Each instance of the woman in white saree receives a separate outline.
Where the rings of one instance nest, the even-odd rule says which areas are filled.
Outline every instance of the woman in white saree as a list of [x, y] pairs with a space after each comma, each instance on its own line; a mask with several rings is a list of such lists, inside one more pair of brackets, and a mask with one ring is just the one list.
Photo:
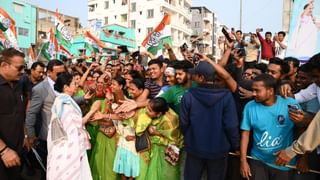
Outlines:
[[314, 17], [312, 13], [313, 13], [314, 5], [313, 1], [310, 1], [309, 3], [304, 6], [304, 9], [302, 13], [299, 17], [297, 21], [295, 29], [294, 29], [290, 44], [288, 46], [288, 51], [289, 51], [296, 57], [300, 58], [309, 57], [313, 56], [316, 52], [315, 52], [317, 44], [318, 36], [318, 31], [320, 30], [320, 26], [319, 24]]
[[70, 74], [64, 73], [59, 75], [54, 86], [55, 90], [61, 93], [61, 94], [57, 96], [52, 107], [52, 117], [49, 126], [47, 141], [48, 145], [47, 176], [47, 180], [91, 180], [92, 178], [88, 160], [86, 150], [90, 149], [89, 136], [84, 126], [88, 119], [94, 112], [92, 109], [83, 119], [82, 117], [82, 113], [80, 108], [72, 98], [76, 90], [76, 86], [75, 82]]

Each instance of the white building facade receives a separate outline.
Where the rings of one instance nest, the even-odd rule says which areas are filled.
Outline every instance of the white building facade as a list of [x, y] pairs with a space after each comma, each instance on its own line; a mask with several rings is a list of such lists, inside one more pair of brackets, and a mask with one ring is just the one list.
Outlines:
[[138, 48], [149, 32], [159, 24], [163, 17], [165, 13], [171, 14], [171, 30], [173, 41], [173, 48], [176, 53], [179, 47], [185, 42], [189, 44], [190, 40], [190, 36], [192, 32], [190, 27], [191, 23], [192, 16], [190, 12], [190, 9], [192, 2], [191, 0], [88, 0], [88, 18], [89, 24], [96, 21], [102, 21], [102, 24], [106, 25], [109, 24], [118, 24], [127, 27], [135, 29], [136, 45], [137, 43]]
[[192, 19], [191, 25], [192, 31], [191, 40], [193, 48], [197, 47], [199, 51], [204, 53], [207, 54], [212, 54], [214, 57], [216, 53], [215, 49], [217, 42], [216, 43], [217, 37], [217, 19], [216, 14], [207, 8], [205, 7], [191, 7]]

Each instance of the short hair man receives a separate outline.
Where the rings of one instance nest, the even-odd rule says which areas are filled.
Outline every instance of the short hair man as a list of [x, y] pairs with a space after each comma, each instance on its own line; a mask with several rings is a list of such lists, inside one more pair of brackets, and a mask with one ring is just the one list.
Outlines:
[[187, 156], [184, 174], [184, 179], [188, 180], [201, 179], [202, 172], [205, 167], [207, 167], [208, 179], [219, 179], [223, 180], [225, 176], [227, 163], [227, 155], [231, 147], [237, 151], [239, 147], [239, 132], [237, 114], [234, 100], [230, 91], [223, 89], [214, 89], [215, 71], [212, 65], [209, 62], [201, 61], [194, 69], [188, 72], [193, 74], [193, 78], [199, 86], [191, 89], [184, 95], [181, 102], [180, 121], [180, 129], [184, 136], [185, 151], [187, 152]]
[[262, 37], [258, 28], [256, 31], [259, 40], [261, 44], [262, 49], [261, 52], [261, 59], [265, 61], [267, 63], [270, 59], [274, 57], [273, 47], [273, 43], [271, 39], [272, 35], [272, 33], [270, 32], [266, 32], [265, 34], [265, 38]]
[[284, 61], [278, 58], [273, 58], [272, 60], [271, 58], [269, 65], [268, 63], [267, 74], [268, 74], [274, 77], [278, 82], [286, 77], [290, 70], [290, 67], [287, 62]]
[[260, 44], [259, 39], [258, 39], [256, 34], [252, 33], [250, 33], [250, 41], [246, 43], [244, 43], [245, 48], [246, 46], [246, 51], [245, 66], [244, 68], [246, 69], [252, 67], [256, 64], [258, 60]]
[[287, 46], [287, 42], [285, 40], [286, 33], [283, 31], [281, 31], [276, 34], [275, 33], [274, 40], [274, 49], [275, 57], [277, 57], [281, 59], [284, 59], [285, 57], [286, 50]]
[[292, 83], [296, 82], [295, 81], [296, 76], [298, 68], [299, 68], [300, 62], [299, 60], [293, 57], [288, 57], [284, 58], [284, 61], [287, 62], [288, 66], [289, 64], [290, 69], [288, 73], [287, 72], [287, 77], [290, 81]]
[[[299, 103], [303, 103], [313, 99], [313, 98], [317, 97], [320, 104], [320, 53], [319, 53], [310, 58], [309, 62], [311, 66], [311, 75], [313, 83], [308, 88], [304, 89], [299, 92], [295, 94], [294, 93], [294, 97]], [[287, 86], [286, 88], [280, 88], [282, 89], [281, 91], [284, 96], [293, 96], [291, 93], [290, 95], [291, 90], [290, 85], [288, 89], [288, 86], [289, 85], [285, 85], [283, 86]]]
[[[57, 60], [51, 60], [47, 66], [47, 77], [41, 82], [35, 86], [32, 90], [31, 103], [30, 107], [27, 112], [26, 117], [26, 130], [28, 141], [28, 146], [32, 146], [37, 138], [40, 144], [41, 148], [46, 149], [46, 143], [47, 139], [48, 127], [51, 117], [51, 108], [53, 104], [55, 98], [58, 94], [53, 87], [59, 73], [65, 72], [65, 66], [61, 61]], [[37, 116], [39, 113], [41, 114], [40, 131], [37, 135], [36, 133], [36, 126]], [[31, 147], [26, 147], [29, 148]], [[47, 157], [42, 157], [45, 158]]]
[[24, 102], [22, 94], [22, 90], [18, 83], [18, 81], [24, 72], [25, 65], [24, 60], [25, 55], [21, 52], [13, 48], [1, 50], [0, 57], [0, 117], [0, 154], [1, 158], [0, 163], [0, 180], [20, 180], [20, 169], [19, 167], [21, 163], [19, 156], [21, 152], [23, 144], [24, 136], [24, 117], [25, 115]]
[[177, 84], [169, 88], [167, 91], [160, 95], [160, 97], [164, 98], [170, 106], [178, 115], [180, 114], [181, 100], [184, 94], [191, 88], [196, 86], [196, 84], [192, 82], [191, 76], [188, 72], [188, 69], [193, 68], [193, 64], [189, 61], [185, 60], [181, 61], [177, 61], [175, 65], [174, 64], [176, 81]]
[[148, 62], [148, 68], [150, 72], [150, 77], [151, 79], [146, 81], [145, 84], [145, 89], [143, 93], [143, 95], [145, 98], [149, 98], [151, 99], [157, 96], [160, 91], [162, 87], [167, 85], [167, 83], [165, 80], [164, 75], [164, 71], [162, 61], [161, 61], [157, 59], [154, 59]]
[[[289, 117], [288, 105], [293, 105], [299, 107], [298, 103], [294, 99], [290, 98], [285, 99], [275, 94], [277, 81], [269, 74], [262, 74], [254, 78], [252, 87], [255, 100], [249, 102], [245, 107], [243, 114], [243, 119], [241, 125], [242, 133], [241, 133], [240, 156], [240, 172], [245, 179], [250, 177], [255, 180], [265, 179], [279, 180], [288, 179], [288, 172], [289, 168], [276, 166], [274, 153], [278, 152], [281, 149], [288, 147], [293, 142], [293, 130], [294, 124]], [[250, 161], [250, 167], [247, 161], [247, 153], [250, 134], [251, 132], [253, 135], [253, 142], [250, 155], [259, 160], [254, 160]]]
[[31, 71], [30, 74], [26, 74], [22, 76], [19, 82], [22, 85], [23, 91], [25, 94], [28, 100], [32, 100], [31, 99], [32, 88], [37, 84], [43, 80], [45, 65], [41, 62], [34, 62], [31, 67]]

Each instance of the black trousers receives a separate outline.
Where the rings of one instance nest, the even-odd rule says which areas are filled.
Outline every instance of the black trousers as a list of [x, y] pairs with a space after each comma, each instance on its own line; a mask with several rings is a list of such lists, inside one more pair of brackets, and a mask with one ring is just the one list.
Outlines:
[[225, 157], [217, 159], [206, 159], [197, 157], [187, 153], [186, 163], [184, 173], [184, 180], [200, 180], [204, 169], [207, 169], [207, 179], [210, 180], [224, 180], [226, 172], [227, 164], [227, 157]]
[[250, 166], [252, 177], [249, 179], [254, 180], [288, 180], [289, 178], [289, 171], [284, 171], [273, 168], [265, 164], [260, 161], [256, 160], [250, 160]]
[[0, 180], [21, 180], [20, 174], [20, 170], [21, 168], [19, 165], [18, 167], [6, 168], [2, 160], [0, 160]]
[[226, 175], [225, 180], [247, 180], [241, 176], [240, 171], [240, 160], [238, 156], [228, 156], [228, 162], [227, 171]]

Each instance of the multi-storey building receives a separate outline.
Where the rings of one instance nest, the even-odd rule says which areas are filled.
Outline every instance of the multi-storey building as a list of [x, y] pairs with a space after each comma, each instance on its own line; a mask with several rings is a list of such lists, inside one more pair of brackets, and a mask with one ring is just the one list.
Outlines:
[[216, 19], [216, 14], [205, 7], [191, 7], [192, 19], [191, 25], [192, 31], [191, 42], [193, 47], [206, 54], [210, 54], [215, 55], [216, 37], [216, 23], [217, 17]]
[[148, 33], [152, 31], [155, 26], [157, 26], [162, 19], [165, 13], [171, 14], [171, 30], [173, 41], [173, 47], [174, 51], [178, 52], [178, 47], [185, 43], [190, 43], [190, 36], [192, 32], [190, 26], [192, 16], [190, 12], [190, 9], [192, 1], [190, 0], [88, 0], [88, 20], [90, 24], [97, 21], [102, 20], [103, 24], [117, 24], [134, 29], [135, 33], [137, 47], [141, 46], [142, 41], [144, 40]]
[[[50, 28], [54, 27], [55, 23], [55, 14], [56, 12], [41, 8], [37, 7], [37, 42], [40, 43], [45, 39], [47, 39], [47, 34], [50, 30]], [[80, 26], [79, 18], [66, 15], [62, 14], [60, 14], [60, 15], [64, 21], [64, 23], [70, 30], [70, 31], [74, 33], [74, 35], [78, 33]]]
[[0, 0], [0, 7], [2, 8], [15, 20], [16, 24], [17, 41], [19, 46], [22, 51], [27, 52], [27, 50], [31, 45], [35, 45], [36, 41], [36, 7], [25, 2], [26, 1], [18, 0]]

